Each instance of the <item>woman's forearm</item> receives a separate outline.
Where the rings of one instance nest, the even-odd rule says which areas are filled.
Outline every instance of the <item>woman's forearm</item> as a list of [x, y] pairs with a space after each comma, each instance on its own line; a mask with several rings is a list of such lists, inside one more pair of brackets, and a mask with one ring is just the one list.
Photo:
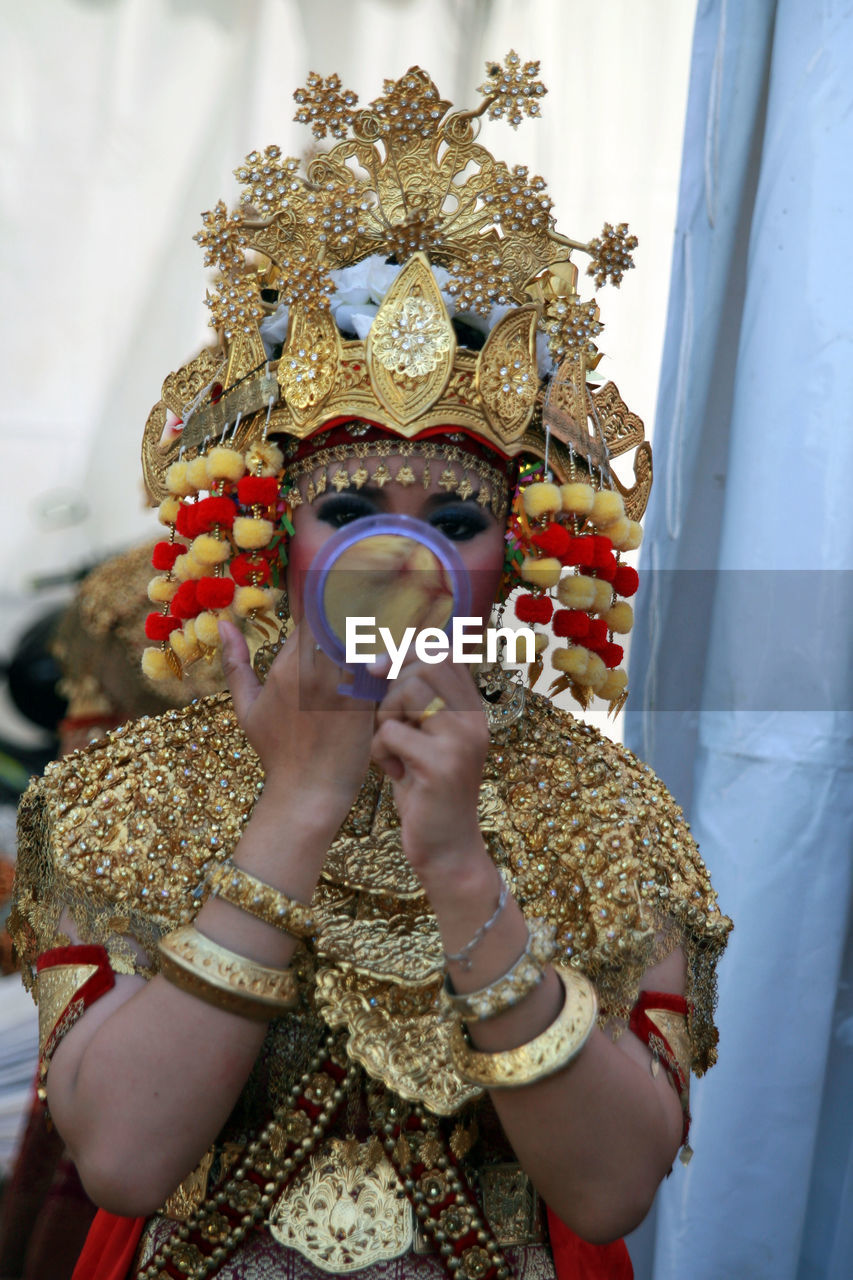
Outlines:
[[[155, 1210], [195, 1165], [223, 1126], [244, 1085], [262, 1044], [267, 1025], [212, 1007], [158, 976], [148, 982], [118, 975], [115, 988], [92, 1007], [58, 1047], [49, 1072], [48, 1095], [51, 1112], [78, 1165], [86, 1188], [99, 1205], [119, 1213], [138, 1216]], [[320, 805], [293, 805], [269, 782], [234, 854], [234, 862], [298, 900], [310, 901], [328, 845], [336, 834]], [[217, 897], [206, 902], [194, 923], [203, 934], [240, 955], [271, 968], [286, 969], [297, 940]]]
[[[596, 1027], [579, 1055], [559, 1072], [540, 1082], [519, 1088], [491, 1090], [491, 1097], [513, 1151], [545, 1200], [565, 1222], [587, 1240], [604, 1241], [616, 1238], [637, 1225], [646, 1214], [660, 1181], [670, 1167], [681, 1138], [680, 1102], [662, 1072], [656, 1080], [650, 1073], [648, 1051], [637, 1041], [630, 1053]], [[449, 850], [444, 865], [431, 871], [426, 888], [439, 921], [446, 950], [455, 954], [473, 936], [497, 903], [500, 881], [485, 849], [468, 847], [464, 852]], [[564, 992], [555, 972], [548, 968], [541, 982], [514, 1009], [491, 1019], [471, 1023], [467, 1031], [475, 1049], [496, 1053], [529, 1042], [553, 1022], [560, 1012]], [[491, 984], [511, 967], [524, 948], [528, 930], [519, 907], [510, 899], [501, 915], [469, 955], [470, 968], [449, 962], [449, 972], [455, 989], [462, 995]]]

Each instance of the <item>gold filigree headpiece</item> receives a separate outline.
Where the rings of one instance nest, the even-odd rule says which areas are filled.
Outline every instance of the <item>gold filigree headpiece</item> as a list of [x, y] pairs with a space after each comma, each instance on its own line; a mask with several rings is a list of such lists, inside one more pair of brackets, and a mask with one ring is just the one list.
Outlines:
[[[165, 471], [178, 453], [190, 457], [228, 429], [242, 448], [263, 433], [302, 439], [347, 416], [374, 422], [407, 440], [436, 425], [462, 429], [505, 455], [545, 455], [547, 434], [551, 468], [568, 477], [572, 451], [618, 486], [636, 518], [645, 506], [651, 479], [647, 445], [639, 449], [630, 490], [609, 476], [609, 457], [643, 444], [642, 422], [628, 411], [612, 383], [597, 390], [586, 378], [600, 358], [595, 340], [602, 327], [595, 299], [581, 300], [573, 252], [587, 253], [596, 284], [620, 282], [637, 241], [622, 223], [583, 245], [556, 232], [544, 181], [521, 166], [507, 167], [476, 140], [481, 115], [506, 119], [515, 128], [524, 114], [536, 116], [544, 92], [535, 62], [523, 63], [513, 51], [502, 64], [490, 63], [479, 110], [452, 112], [425, 71], [415, 66], [365, 108], [332, 77], [313, 76], [296, 95], [298, 120], [310, 124], [316, 139], [330, 133], [341, 141], [303, 166], [274, 147], [252, 152], [235, 172], [244, 189], [241, 207], [230, 212], [220, 201], [196, 238], [220, 276], [208, 301], [220, 343], [168, 378], [147, 424], [143, 452], [146, 483], [155, 502], [166, 496]], [[336, 324], [349, 269], [376, 254], [403, 267], [385, 295], [364, 338]], [[280, 354], [264, 344], [264, 320], [287, 307], [287, 331]], [[480, 351], [460, 345], [451, 315], [490, 331]], [[169, 410], [184, 428], [171, 445], [160, 445]], [[550, 377], [541, 372], [546, 344]]]

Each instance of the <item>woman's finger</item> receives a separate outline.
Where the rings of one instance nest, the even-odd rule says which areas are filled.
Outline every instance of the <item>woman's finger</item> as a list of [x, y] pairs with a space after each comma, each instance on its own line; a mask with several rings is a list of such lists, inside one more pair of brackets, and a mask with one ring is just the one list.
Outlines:
[[389, 719], [376, 731], [371, 746], [371, 756], [375, 763], [396, 781], [400, 781], [405, 773], [423, 766], [427, 761], [427, 752], [432, 756], [434, 748], [417, 728], [399, 719]]
[[260, 693], [261, 686], [251, 666], [248, 644], [239, 629], [231, 622], [224, 620], [219, 621], [219, 632], [222, 643], [222, 666], [233, 700], [235, 710], [238, 720], [242, 721]]
[[423, 713], [438, 696], [445, 706], [447, 701], [438, 694], [429, 680], [423, 676], [422, 669], [412, 670], [405, 676], [401, 675], [393, 684], [379, 706], [377, 714], [377, 723], [381, 724], [390, 719], [406, 719], [417, 726], [422, 722]]

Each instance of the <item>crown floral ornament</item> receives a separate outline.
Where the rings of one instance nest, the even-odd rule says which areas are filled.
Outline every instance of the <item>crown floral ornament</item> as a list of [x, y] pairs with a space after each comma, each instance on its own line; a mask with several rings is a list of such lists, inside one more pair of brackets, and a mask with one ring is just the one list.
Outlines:
[[[148, 674], [173, 673], [216, 647], [218, 619], [234, 612], [263, 627], [272, 626], [273, 594], [292, 503], [300, 497], [287, 466], [301, 442], [345, 422], [368, 423], [415, 447], [425, 434], [469, 437], [521, 467], [522, 485], [513, 507], [511, 565], [528, 589], [519, 614], [532, 611], [589, 656], [557, 659], [563, 681], [584, 704], [595, 691], [615, 705], [625, 691], [612, 632], [625, 629], [626, 609], [613, 599], [628, 582], [617, 557], [639, 541], [638, 525], [651, 485], [651, 456], [640, 420], [627, 409], [612, 382], [600, 387], [594, 377], [602, 323], [596, 298], [581, 298], [574, 254], [586, 254], [595, 284], [620, 283], [636, 243], [624, 224], [606, 226], [597, 239], [581, 243], [557, 233], [545, 182], [522, 165], [507, 167], [477, 141], [482, 115], [516, 125], [539, 114], [544, 92], [537, 62], [523, 62], [512, 50], [502, 62], [489, 63], [478, 109], [453, 111], [425, 71], [415, 66], [364, 108], [336, 76], [312, 76], [296, 93], [297, 119], [336, 144], [303, 164], [274, 146], [251, 152], [235, 172], [244, 193], [235, 210], [219, 201], [196, 237], [218, 278], [207, 299], [218, 342], [168, 378], [146, 425], [142, 451], [146, 484], [169, 536], [158, 546], [147, 631], [157, 646], [145, 651]], [[479, 499], [501, 513], [506, 489], [480, 458], [458, 481], [469, 493], [475, 469]], [[634, 450], [634, 482], [627, 487], [611, 468], [612, 457]], [[585, 611], [594, 628], [567, 632], [562, 613]], [[553, 592], [575, 602], [545, 618]], [[348, 473], [339, 465], [328, 481], [346, 487]]]

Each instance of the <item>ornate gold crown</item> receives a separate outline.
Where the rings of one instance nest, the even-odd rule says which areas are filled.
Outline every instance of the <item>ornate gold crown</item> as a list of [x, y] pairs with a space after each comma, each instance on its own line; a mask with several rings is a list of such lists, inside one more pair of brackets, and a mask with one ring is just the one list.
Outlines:
[[[267, 432], [300, 439], [345, 416], [370, 420], [407, 439], [439, 424], [464, 429], [511, 457], [522, 452], [545, 456], [560, 479], [570, 476], [573, 453], [621, 490], [629, 516], [637, 520], [645, 507], [651, 482], [651, 457], [640, 419], [628, 411], [612, 382], [597, 389], [586, 378], [600, 358], [595, 340], [602, 327], [596, 300], [581, 301], [572, 251], [586, 252], [596, 284], [620, 283], [637, 242], [624, 225], [606, 225], [600, 237], [584, 245], [556, 233], [544, 181], [520, 165], [510, 169], [476, 141], [480, 116], [505, 117], [514, 128], [525, 114], [536, 116], [545, 88], [537, 78], [539, 64], [510, 53], [502, 64], [488, 64], [479, 110], [452, 112], [425, 71], [413, 67], [364, 110], [336, 78], [310, 75], [306, 88], [296, 92], [297, 120], [309, 123], [318, 140], [330, 133], [342, 141], [305, 167], [273, 146], [250, 154], [235, 174], [244, 188], [241, 208], [229, 213], [222, 201], [206, 215], [198, 237], [208, 265], [219, 269], [216, 291], [207, 298], [220, 342], [168, 377], [144, 431], [143, 464], [147, 487], [154, 502], [166, 496], [165, 472], [179, 452], [190, 458], [224, 434], [240, 449]], [[377, 310], [365, 340], [343, 336], [333, 315], [338, 273], [377, 253], [403, 267]], [[483, 326], [496, 319], [480, 352], [460, 346], [435, 269], [446, 272], [446, 294], [460, 320]], [[281, 356], [270, 359], [260, 325], [285, 304], [290, 312]], [[609, 473], [609, 457], [636, 447], [634, 485], [628, 489]], [[537, 366], [537, 335], [546, 340], [554, 372], [547, 385]], [[184, 424], [180, 438], [161, 445], [168, 409]]]

